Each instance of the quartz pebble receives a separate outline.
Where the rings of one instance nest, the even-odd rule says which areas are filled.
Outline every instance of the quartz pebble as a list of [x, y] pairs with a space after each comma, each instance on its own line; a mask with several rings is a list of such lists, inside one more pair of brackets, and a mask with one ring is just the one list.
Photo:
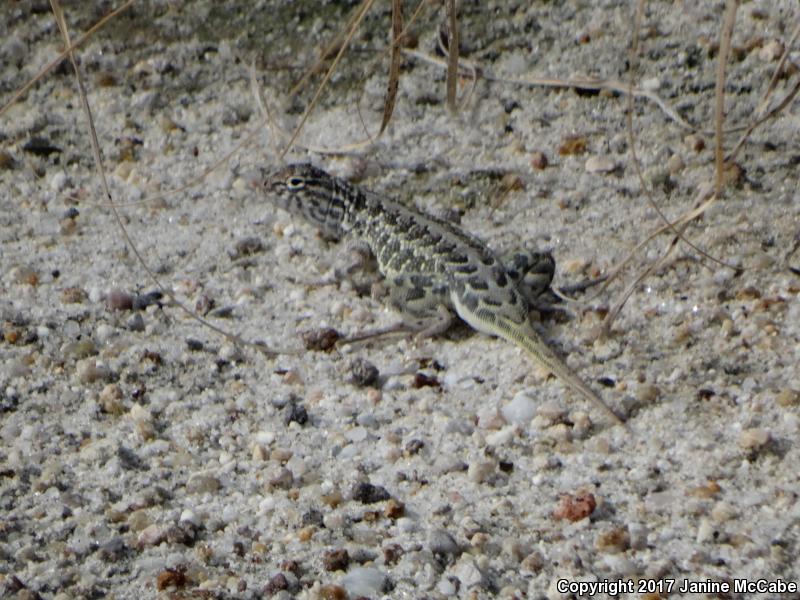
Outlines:
[[592, 156], [585, 162], [585, 169], [587, 173], [608, 173], [614, 171], [617, 167], [616, 162], [611, 158], [607, 156]]
[[527, 426], [535, 415], [537, 404], [533, 398], [527, 393], [523, 391], [516, 394], [511, 401], [502, 407], [501, 414], [506, 421], [521, 427]]
[[431, 552], [436, 555], [456, 555], [460, 551], [459, 546], [451, 534], [445, 530], [441, 529], [435, 529], [430, 532], [428, 539], [428, 546]]
[[346, 590], [350, 598], [356, 598], [360, 597], [371, 598], [376, 598], [381, 596], [386, 580], [386, 576], [383, 572], [376, 568], [370, 567], [355, 567], [350, 569], [346, 575], [341, 578], [340, 583]]

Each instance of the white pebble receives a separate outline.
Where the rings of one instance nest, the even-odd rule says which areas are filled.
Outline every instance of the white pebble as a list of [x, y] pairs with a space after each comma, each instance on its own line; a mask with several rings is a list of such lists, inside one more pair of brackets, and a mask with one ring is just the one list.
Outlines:
[[476, 565], [473, 559], [469, 558], [466, 558], [461, 560], [454, 570], [455, 574], [461, 582], [463, 586], [467, 588], [478, 585], [483, 581], [483, 575]]
[[351, 598], [364, 597], [377, 597], [381, 596], [386, 578], [385, 574], [376, 568], [366, 567], [354, 567], [341, 579], [340, 583], [346, 590]]
[[262, 430], [255, 433], [254, 437], [254, 441], [259, 444], [263, 446], [268, 446], [272, 444], [275, 440], [275, 436], [274, 432]]
[[179, 521], [189, 523], [197, 527], [200, 527], [201, 521], [195, 513], [190, 509], [184, 509], [181, 513]]
[[52, 176], [50, 180], [50, 186], [51, 190], [55, 192], [59, 192], [65, 188], [67, 183], [67, 177], [65, 173], [61, 171], [59, 171]]
[[468, 476], [469, 480], [476, 483], [480, 483], [486, 480], [494, 471], [494, 463], [490, 461], [474, 461], [469, 464], [468, 471]]
[[605, 173], [613, 171], [616, 169], [617, 165], [615, 161], [609, 157], [605, 156], [592, 156], [585, 162], [585, 170], [589, 173]]
[[351, 442], [356, 443], [366, 440], [368, 433], [364, 427], [358, 426], [351, 429], [345, 433], [345, 437]]
[[437, 591], [444, 596], [455, 596], [457, 591], [454, 583], [448, 578], [444, 576], [437, 585]]
[[502, 428], [506, 423], [501, 413], [496, 409], [498, 408], [491, 406], [493, 407], [484, 407], [478, 411], [478, 424], [481, 429], [488, 429], [493, 430]]
[[408, 517], [402, 517], [396, 520], [396, 524], [399, 531], [403, 533], [411, 533], [417, 530], [417, 526], [416, 522], [412, 519]]
[[770, 435], [768, 431], [762, 428], [751, 428], [743, 431], [740, 436], [739, 443], [742, 448], [746, 450], [752, 450], [757, 449], [767, 444], [770, 439]]
[[500, 430], [492, 432], [486, 435], [486, 443], [491, 446], [502, 446], [507, 444], [516, 436], [516, 425], [509, 425]]
[[98, 343], [103, 344], [111, 338], [114, 333], [114, 329], [107, 324], [103, 323], [98, 326], [95, 333], [95, 337]]
[[707, 519], [702, 519], [699, 526], [698, 525], [696, 540], [697, 543], [703, 543], [710, 540], [712, 538], [714, 529], [712, 523]]
[[507, 422], [523, 427], [527, 426], [536, 413], [536, 403], [527, 392], [523, 391], [516, 394], [511, 401], [501, 408], [501, 413]]

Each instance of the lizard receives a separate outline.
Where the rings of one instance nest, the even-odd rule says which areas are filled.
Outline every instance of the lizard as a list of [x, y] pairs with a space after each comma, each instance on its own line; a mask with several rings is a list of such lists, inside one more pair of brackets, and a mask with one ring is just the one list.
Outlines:
[[525, 251], [515, 253], [507, 265], [482, 241], [450, 222], [410, 207], [390, 198], [362, 189], [307, 163], [285, 166], [270, 174], [263, 170], [260, 178], [264, 193], [282, 209], [313, 224], [329, 239], [347, 241], [368, 249], [376, 258], [379, 270], [388, 285], [390, 302], [402, 315], [406, 323], [422, 337], [438, 334], [446, 330], [456, 315], [478, 332], [502, 338], [525, 350], [535, 361], [554, 375], [575, 392], [601, 409], [617, 423], [625, 423], [546, 343], [531, 324], [529, 302], [522, 290], [524, 278], [530, 271], [543, 265], [544, 272], [552, 279], [555, 264], [550, 254]]

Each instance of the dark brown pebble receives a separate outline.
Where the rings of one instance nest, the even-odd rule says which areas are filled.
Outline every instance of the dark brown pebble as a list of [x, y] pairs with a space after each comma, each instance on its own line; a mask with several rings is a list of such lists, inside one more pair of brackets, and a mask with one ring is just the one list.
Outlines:
[[132, 295], [117, 289], [111, 289], [106, 296], [106, 304], [109, 309], [114, 310], [131, 310], [133, 306], [133, 301], [134, 299]]
[[414, 389], [419, 389], [423, 387], [432, 387], [441, 388], [441, 384], [437, 378], [419, 372], [415, 374], [413, 383], [412, 385]]
[[314, 351], [328, 351], [332, 349], [340, 338], [339, 332], [332, 328], [306, 331], [302, 333], [302, 339], [306, 349]]
[[187, 582], [186, 574], [180, 570], [174, 569], [166, 569], [157, 575], [156, 580], [156, 589], [160, 591], [169, 588], [181, 588], [185, 586]]
[[384, 515], [388, 518], [395, 520], [404, 516], [405, 512], [405, 507], [403, 503], [397, 500], [393, 499], [389, 499], [386, 504], [384, 511]]
[[340, 586], [331, 584], [320, 587], [318, 595], [322, 600], [347, 600], [348, 595], [345, 589]]
[[352, 496], [353, 500], [358, 501], [364, 504], [370, 504], [387, 500], [391, 497], [385, 488], [368, 483], [363, 482], [355, 485], [352, 492]]
[[357, 385], [363, 387], [372, 386], [378, 381], [379, 375], [379, 370], [370, 362], [362, 358], [355, 358], [350, 364], [350, 369], [353, 381]]
[[289, 583], [286, 577], [283, 573], [279, 573], [274, 576], [269, 581], [264, 588], [264, 593], [268, 595], [273, 595], [279, 591], [286, 590], [289, 588]]
[[397, 563], [404, 553], [403, 548], [399, 544], [393, 543], [383, 548], [384, 560], [385, 564], [389, 566]]
[[298, 574], [300, 570], [300, 565], [296, 560], [286, 559], [281, 562], [279, 566], [282, 570], [287, 571], [294, 574]]
[[346, 571], [350, 562], [350, 558], [346, 549], [338, 549], [325, 552], [323, 555], [323, 565], [326, 571]]

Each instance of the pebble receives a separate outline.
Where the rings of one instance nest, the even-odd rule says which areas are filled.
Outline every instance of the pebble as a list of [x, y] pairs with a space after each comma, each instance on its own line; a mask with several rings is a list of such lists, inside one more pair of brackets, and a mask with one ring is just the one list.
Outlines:
[[65, 344], [61, 349], [61, 354], [66, 357], [78, 359], [85, 358], [97, 354], [98, 351], [96, 346], [91, 339], [86, 338], [81, 340]]
[[386, 581], [386, 575], [378, 569], [373, 567], [354, 567], [340, 580], [340, 584], [345, 588], [350, 598], [357, 598], [361, 597], [370, 598], [376, 598], [382, 595]]
[[360, 387], [366, 387], [375, 385], [379, 378], [379, 370], [373, 364], [366, 360], [361, 358], [356, 358], [351, 362], [349, 367], [352, 377], [353, 382]]
[[585, 162], [585, 169], [587, 173], [606, 173], [614, 171], [617, 167], [616, 162], [611, 158], [607, 156], [592, 156]]
[[97, 381], [109, 381], [112, 377], [112, 372], [108, 367], [98, 362], [93, 358], [85, 358], [77, 362], [75, 372], [79, 382], [84, 383], [93, 383]]
[[405, 534], [414, 533], [418, 528], [416, 521], [409, 517], [402, 517], [396, 520], [396, 524], [399, 531]]
[[447, 577], [440, 579], [437, 585], [437, 591], [444, 596], [448, 597], [451, 596], [455, 596], [457, 592], [457, 587], [451, 577]]
[[544, 170], [548, 165], [548, 161], [547, 157], [542, 151], [536, 151], [531, 154], [530, 163], [531, 167], [535, 170]]
[[429, 533], [428, 540], [428, 547], [434, 555], [448, 556], [449, 555], [454, 556], [460, 553], [459, 546], [451, 534], [445, 530], [441, 529], [434, 529]]
[[351, 495], [353, 500], [360, 502], [363, 504], [371, 504], [387, 500], [391, 497], [385, 488], [364, 482], [362, 482], [357, 484], [353, 487]]
[[770, 435], [768, 431], [762, 428], [751, 428], [745, 430], [740, 434], [739, 441], [740, 446], [745, 450], [757, 450], [767, 444], [770, 440]]
[[188, 523], [192, 525], [197, 528], [201, 527], [202, 523], [200, 519], [193, 510], [187, 508], [182, 511], [180, 515], [179, 522], [183, 522]]
[[221, 486], [219, 479], [215, 476], [202, 473], [196, 473], [191, 476], [186, 484], [185, 488], [187, 493], [192, 494], [213, 493], [218, 491]]
[[698, 543], [703, 543], [712, 539], [714, 531], [714, 528], [711, 522], [707, 519], [702, 519], [699, 526], [697, 530], [696, 541]]
[[138, 332], [143, 332], [145, 329], [145, 323], [143, 318], [141, 314], [137, 312], [129, 317], [126, 321], [125, 326], [129, 331]]
[[670, 156], [667, 162], [667, 169], [671, 175], [677, 175], [684, 169], [685, 165], [680, 155], [674, 154]]
[[603, 556], [603, 561], [615, 576], [626, 576], [634, 574], [637, 570], [636, 564], [623, 554], [608, 554]]
[[464, 587], [468, 588], [480, 585], [483, 581], [484, 577], [482, 572], [476, 565], [476, 561], [471, 557], [462, 557], [458, 564], [454, 567], [453, 571]]
[[527, 392], [523, 391], [516, 394], [512, 400], [501, 408], [501, 414], [506, 421], [521, 427], [526, 427], [535, 415], [537, 404]]
[[162, 543], [167, 538], [168, 526], [160, 524], [151, 524], [141, 531], [137, 538], [137, 546], [140, 548], [151, 546], [156, 546]]
[[51, 177], [50, 182], [50, 186], [51, 190], [55, 192], [59, 192], [63, 190], [67, 185], [68, 179], [67, 175], [62, 171], [58, 171]]
[[722, 501], [718, 501], [711, 510], [710, 515], [713, 520], [718, 523], [722, 523], [735, 517], [737, 513], [733, 506], [731, 506], [728, 502]]
[[481, 429], [492, 430], [500, 429], [507, 424], [500, 411], [495, 407], [482, 407], [478, 412], [478, 425]]
[[133, 308], [134, 296], [120, 289], [112, 288], [106, 293], [106, 304], [109, 309], [114, 310], [130, 310]]
[[322, 558], [323, 568], [327, 571], [345, 571], [348, 567], [350, 563], [350, 558], [347, 549], [335, 549], [324, 552]]
[[485, 437], [486, 443], [490, 446], [503, 446], [510, 443], [516, 436], [517, 428], [515, 425], [508, 425], [502, 429], [489, 433]]
[[367, 439], [368, 435], [368, 431], [363, 427], [357, 426], [345, 432], [345, 438], [353, 443], [357, 443], [362, 442]]
[[495, 463], [491, 461], [485, 461], [475, 460], [470, 463], [468, 467], [468, 472], [467, 474], [470, 481], [477, 483], [481, 483], [487, 480], [495, 471]]
[[95, 332], [95, 338], [99, 344], [103, 344], [109, 340], [113, 336], [114, 332], [114, 328], [107, 324], [103, 323], [98, 326]]
[[271, 487], [279, 489], [290, 489], [294, 482], [294, 477], [291, 471], [284, 467], [277, 467], [267, 474], [267, 480]]
[[765, 43], [759, 51], [758, 53], [759, 59], [765, 62], [772, 62], [778, 60], [782, 55], [784, 51], [784, 46], [782, 42], [776, 39], [772, 39]]

